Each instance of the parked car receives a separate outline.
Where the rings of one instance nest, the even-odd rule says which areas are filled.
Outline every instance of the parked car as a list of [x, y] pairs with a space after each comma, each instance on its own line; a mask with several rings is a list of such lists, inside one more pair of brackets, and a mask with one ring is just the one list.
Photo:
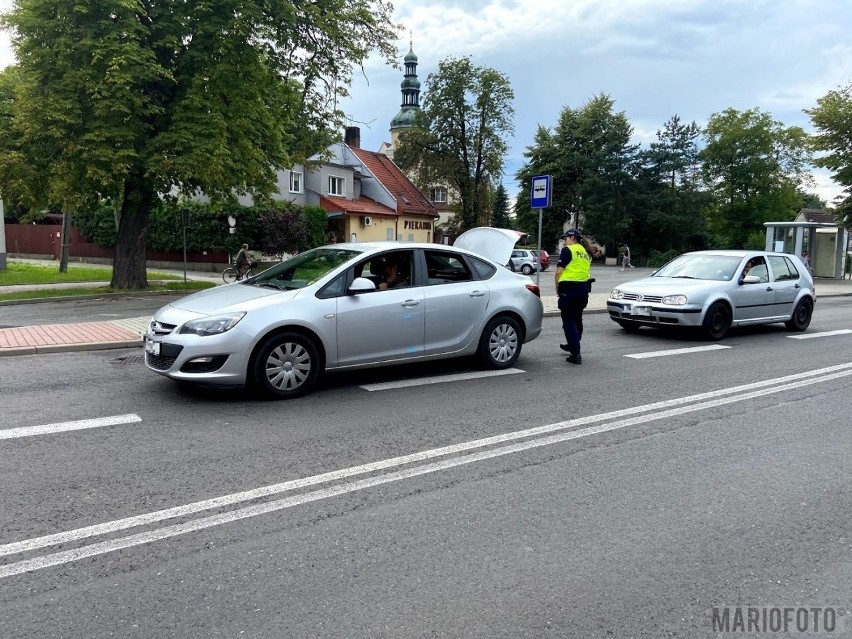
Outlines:
[[809, 326], [816, 301], [814, 282], [807, 268], [797, 256], [773, 252], [720, 250], [687, 253], [674, 259], [648, 277], [627, 282], [612, 290], [607, 305], [610, 318], [626, 330], [634, 331], [643, 326], [666, 327], [698, 327], [709, 339], [720, 340], [732, 326], [784, 322], [789, 330], [804, 331]]
[[539, 261], [534, 251], [522, 249], [516, 249], [512, 251], [511, 258], [512, 270], [516, 272], [520, 272], [525, 275], [529, 275], [535, 272], [539, 267]]
[[549, 266], [549, 254], [544, 250], [539, 251], [539, 262], [541, 271], [546, 271]]
[[[335, 244], [313, 249], [280, 263], [249, 279], [191, 294], [156, 311], [145, 336], [145, 362], [148, 368], [172, 379], [218, 385], [255, 385], [270, 396], [288, 399], [308, 392], [323, 372], [470, 355], [477, 355], [486, 368], [503, 369], [514, 366], [524, 343], [537, 338], [542, 329], [543, 309], [538, 286], [504, 268], [517, 237], [512, 240], [484, 242], [478, 249], [491, 255], [478, 254], [459, 246], [389, 242]], [[387, 271], [393, 271], [406, 280], [405, 286], [379, 290]]]

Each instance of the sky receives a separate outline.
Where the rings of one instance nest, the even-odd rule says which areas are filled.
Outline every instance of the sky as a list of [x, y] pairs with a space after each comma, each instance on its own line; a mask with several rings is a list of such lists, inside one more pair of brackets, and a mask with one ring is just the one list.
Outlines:
[[[554, 127], [564, 107], [579, 108], [601, 92], [613, 97], [616, 111], [624, 111], [634, 128], [634, 141], [647, 146], [671, 115], [704, 126], [712, 115], [731, 107], [742, 111], [757, 107], [785, 125], [814, 130], [804, 109], [813, 108], [826, 92], [852, 83], [852, 3], [848, 0], [449, 0], [395, 0], [394, 20], [406, 29], [399, 42], [399, 62], [408, 51], [410, 29], [421, 86], [444, 58], [470, 56], [475, 65], [492, 68], [506, 75], [514, 91], [515, 127], [502, 181], [511, 195], [518, 191], [516, 173], [524, 163], [523, 152], [532, 143], [537, 126]], [[361, 147], [377, 151], [382, 141], [390, 141], [389, 124], [400, 107], [402, 73], [373, 58], [366, 65], [366, 79], [358, 74], [353, 81], [352, 98], [344, 107], [354, 124], [361, 127]], [[842, 190], [824, 170], [814, 171], [815, 186], [809, 189], [830, 203]]]
[[[470, 56], [474, 64], [503, 72], [514, 90], [515, 132], [511, 135], [503, 182], [511, 196], [519, 190], [515, 177], [538, 126], [555, 127], [563, 107], [579, 108], [597, 94], [609, 94], [634, 127], [634, 140], [647, 147], [667, 120], [677, 113], [683, 121], [705, 125], [711, 116], [730, 107], [740, 110], [757, 108], [786, 125], [814, 130], [803, 109], [813, 108], [826, 92], [852, 83], [852, 1], [843, 0], [395, 0], [393, 20], [402, 27], [398, 44], [400, 68], [412, 38], [421, 86], [444, 58]], [[361, 147], [377, 151], [383, 141], [390, 141], [389, 124], [400, 108], [402, 73], [376, 57], [368, 59], [363, 72], [354, 75], [350, 98], [341, 104], [352, 124], [361, 128]], [[814, 170], [815, 185], [809, 189], [830, 203], [842, 190], [824, 170]], [[0, 68], [14, 61], [7, 34], [0, 34]], [[12, 0], [0, 0], [0, 10], [9, 9]]]

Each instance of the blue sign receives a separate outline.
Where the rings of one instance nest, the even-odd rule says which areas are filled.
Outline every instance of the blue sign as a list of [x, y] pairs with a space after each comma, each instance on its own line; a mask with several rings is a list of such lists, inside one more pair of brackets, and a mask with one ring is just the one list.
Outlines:
[[537, 176], [532, 178], [531, 191], [531, 209], [545, 208], [551, 205], [552, 185], [552, 176], [547, 175]]

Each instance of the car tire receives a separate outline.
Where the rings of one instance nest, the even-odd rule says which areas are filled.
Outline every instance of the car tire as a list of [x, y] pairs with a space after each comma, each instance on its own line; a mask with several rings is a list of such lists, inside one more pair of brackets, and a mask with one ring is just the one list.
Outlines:
[[498, 316], [489, 321], [481, 335], [478, 355], [483, 364], [490, 369], [506, 369], [512, 367], [519, 357], [523, 342], [522, 332], [517, 321], [507, 316]]
[[622, 320], [618, 320], [617, 322], [621, 328], [630, 333], [637, 333], [641, 327], [633, 322]]
[[263, 394], [273, 398], [286, 399], [300, 396], [308, 392], [316, 382], [320, 371], [320, 360], [318, 351], [311, 339], [299, 333], [285, 332], [271, 335], [264, 340], [256, 353], [253, 363], [253, 377], [255, 385]]
[[703, 331], [707, 338], [716, 341], [722, 339], [729, 329], [732, 322], [732, 317], [730, 308], [724, 302], [715, 302], [708, 308], [702, 324]]
[[809, 298], [804, 298], [799, 301], [794, 310], [790, 320], [784, 323], [788, 330], [801, 332], [806, 330], [811, 322], [813, 311], [813, 301]]
[[534, 271], [534, 270], [532, 266], [528, 264], [524, 264], [521, 269], [521, 270], [524, 275], [531, 275]]

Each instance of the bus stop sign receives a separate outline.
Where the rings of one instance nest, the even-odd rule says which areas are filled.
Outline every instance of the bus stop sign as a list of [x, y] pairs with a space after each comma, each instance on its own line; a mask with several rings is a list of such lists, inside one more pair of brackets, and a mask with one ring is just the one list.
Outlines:
[[531, 208], [535, 209], [545, 208], [551, 205], [552, 183], [552, 176], [547, 175], [533, 177], [531, 187]]

